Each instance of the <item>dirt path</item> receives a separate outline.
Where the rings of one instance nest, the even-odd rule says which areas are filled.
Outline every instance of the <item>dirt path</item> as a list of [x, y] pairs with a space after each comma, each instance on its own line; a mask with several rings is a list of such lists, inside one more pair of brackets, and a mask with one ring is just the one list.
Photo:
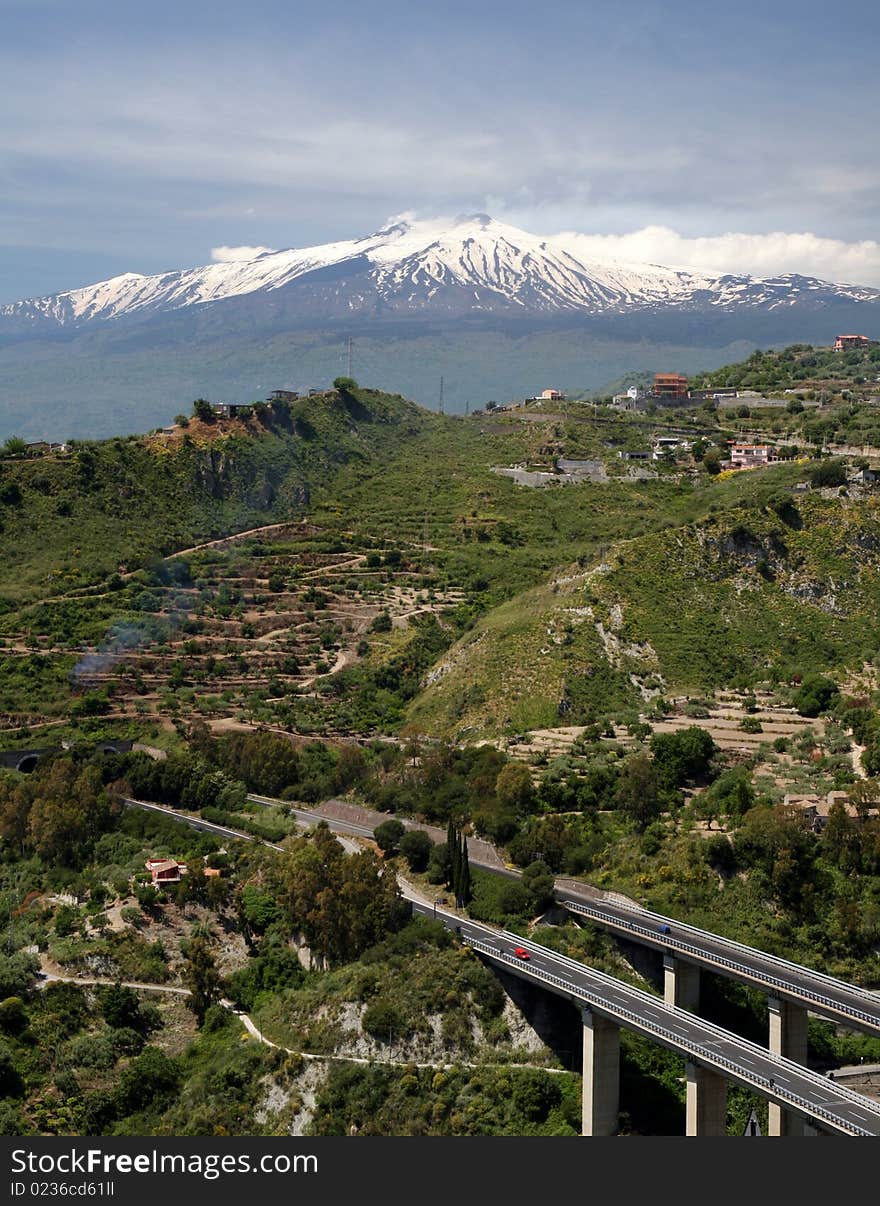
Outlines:
[[865, 752], [866, 748], [853, 742], [851, 752], [853, 770], [857, 777], [864, 779], [868, 777], [866, 772], [862, 763], [862, 756]]
[[[222, 537], [167, 554], [167, 558], [183, 556], [209, 548], [218, 548], [248, 537], [264, 533], [281, 531], [291, 528], [302, 530], [310, 526], [305, 519], [298, 521], [291, 520], [247, 530]], [[130, 572], [122, 577], [127, 577], [131, 576]]]

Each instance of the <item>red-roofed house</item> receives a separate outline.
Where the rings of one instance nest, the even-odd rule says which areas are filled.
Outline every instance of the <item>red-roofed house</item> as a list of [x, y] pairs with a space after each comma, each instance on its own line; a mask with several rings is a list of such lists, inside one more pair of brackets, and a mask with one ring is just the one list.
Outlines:
[[172, 859], [159, 859], [155, 858], [146, 860], [145, 867], [151, 874], [153, 887], [159, 887], [180, 882], [181, 877], [188, 873], [187, 865]]
[[858, 334], [837, 335], [833, 347], [834, 352], [853, 350], [869, 346], [872, 341], [866, 336]]

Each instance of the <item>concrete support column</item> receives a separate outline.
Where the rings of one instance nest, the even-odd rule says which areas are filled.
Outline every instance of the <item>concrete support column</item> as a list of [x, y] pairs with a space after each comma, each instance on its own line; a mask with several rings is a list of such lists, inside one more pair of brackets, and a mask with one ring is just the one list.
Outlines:
[[666, 1004], [697, 1013], [699, 1008], [700, 972], [697, 966], [665, 952], [663, 956], [664, 980], [664, 1000]]
[[[769, 1049], [771, 1053], [787, 1058], [805, 1066], [807, 1062], [807, 1011], [803, 1007], [776, 997], [769, 997]], [[768, 1111], [768, 1133], [772, 1136], [800, 1136], [816, 1132], [803, 1121], [803, 1119], [770, 1101]]]
[[726, 1112], [727, 1090], [726, 1081], [715, 1072], [686, 1060], [686, 1135], [700, 1137], [726, 1135]]
[[585, 1007], [582, 1011], [583, 1030], [582, 1136], [608, 1136], [617, 1134], [619, 1106], [619, 1027], [613, 1022], [595, 1014]]

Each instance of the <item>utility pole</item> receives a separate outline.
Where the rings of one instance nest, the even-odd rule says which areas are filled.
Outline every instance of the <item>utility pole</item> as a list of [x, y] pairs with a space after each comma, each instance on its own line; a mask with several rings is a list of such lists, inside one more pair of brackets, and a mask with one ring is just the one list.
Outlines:
[[466, 409], [465, 411], [466, 415], [469, 415], [469, 401], [466, 400]]
[[353, 351], [353, 340], [351, 336], [349, 336], [348, 341], [348, 376], [352, 377]]
[[444, 379], [441, 374], [440, 381], [439, 404], [439, 413], [444, 414]]

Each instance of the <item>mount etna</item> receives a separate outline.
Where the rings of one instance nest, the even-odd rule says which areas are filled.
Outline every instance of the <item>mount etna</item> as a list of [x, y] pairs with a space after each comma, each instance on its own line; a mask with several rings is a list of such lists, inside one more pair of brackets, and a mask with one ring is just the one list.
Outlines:
[[203, 393], [217, 401], [251, 400], [255, 392], [280, 387], [307, 389], [346, 371], [350, 350], [356, 377], [398, 390], [429, 406], [437, 405], [440, 376], [450, 410], [528, 394], [551, 385], [576, 395], [634, 371], [696, 371], [734, 360], [753, 348], [803, 340], [827, 343], [840, 330], [872, 328], [880, 314], [880, 291], [793, 274], [765, 278], [585, 259], [577, 234], [541, 238], [478, 213], [449, 222], [399, 220], [367, 237], [306, 248], [264, 252], [253, 258], [145, 276], [130, 272], [94, 285], [0, 306], [0, 436], [86, 437], [125, 433], [164, 422]]

